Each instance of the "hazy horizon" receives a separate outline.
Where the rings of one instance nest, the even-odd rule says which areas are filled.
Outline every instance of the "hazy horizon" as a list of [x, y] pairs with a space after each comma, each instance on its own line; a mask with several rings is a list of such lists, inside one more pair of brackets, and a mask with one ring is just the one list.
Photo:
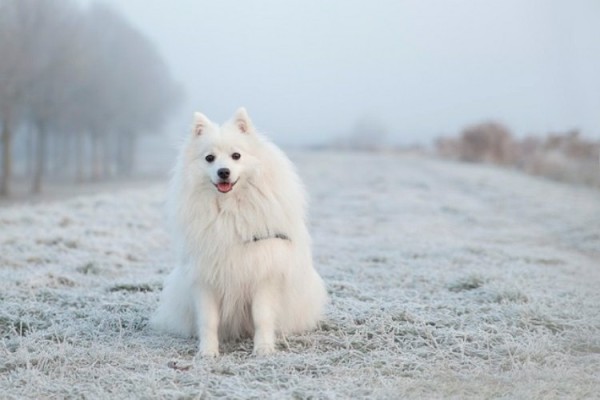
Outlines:
[[453, 1], [308, 2], [288, 1], [235, 2], [231, 1], [207, 2], [180, 0], [165, 7], [163, 2], [105, 0], [152, 39], [186, 92], [186, 99], [170, 129], [173, 136], [188, 129], [193, 111], [200, 110], [215, 121], [224, 121], [241, 105], [245, 106], [258, 127], [282, 144], [307, 144], [322, 143], [349, 132], [361, 120], [372, 120], [385, 127], [393, 144], [430, 143], [436, 136], [456, 134], [465, 125], [489, 119], [502, 121], [518, 136], [579, 128], [587, 137], [600, 138], [600, 24], [600, 3], [592, 0], [569, 1], [505, 1], [501, 2]]

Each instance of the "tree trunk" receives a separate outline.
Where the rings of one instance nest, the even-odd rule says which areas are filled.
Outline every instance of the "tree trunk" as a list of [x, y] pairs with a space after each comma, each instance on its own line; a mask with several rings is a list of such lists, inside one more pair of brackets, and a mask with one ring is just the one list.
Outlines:
[[61, 147], [60, 154], [60, 160], [62, 160], [62, 164], [59, 169], [59, 173], [62, 179], [66, 180], [69, 176], [69, 172], [72, 162], [72, 154], [71, 147], [72, 139], [71, 141], [72, 136], [72, 132], [67, 133], [65, 131], [62, 135], [62, 142], [63, 146]]
[[64, 152], [66, 144], [64, 138], [64, 134], [58, 132], [54, 132], [53, 139], [49, 144], [49, 151], [48, 158], [52, 157], [52, 162], [51, 166], [52, 167], [48, 166], [48, 175], [55, 178], [60, 176], [66, 165], [66, 161], [64, 158]]
[[136, 163], [136, 141], [137, 137], [134, 132], [130, 132], [127, 136], [126, 143], [126, 150], [127, 152], [125, 156], [125, 169], [127, 176], [131, 176], [134, 170]]
[[121, 132], [115, 137], [116, 151], [116, 156], [117, 176], [126, 176], [125, 157], [125, 142], [126, 132]]
[[113, 160], [113, 151], [111, 137], [112, 135], [108, 133], [105, 133], [102, 138], [102, 161], [103, 169], [102, 167], [103, 175], [102, 173], [104, 179], [107, 179], [111, 177], [113, 172], [112, 168]]
[[92, 181], [98, 181], [102, 175], [101, 166], [101, 152], [99, 136], [95, 131], [90, 131], [91, 145], [91, 158], [90, 156], [91, 162], [91, 177]]
[[76, 183], [82, 183], [84, 179], [84, 170], [83, 161], [85, 148], [84, 145], [84, 137], [82, 132], [75, 132], [75, 170], [76, 168], [75, 175], [75, 179]]
[[5, 116], [4, 115], [2, 127], [2, 173], [0, 183], [0, 195], [7, 196], [10, 194], [10, 183], [12, 172], [12, 135], [9, 117]]
[[25, 175], [27, 179], [31, 178], [33, 176], [35, 155], [35, 134], [34, 129], [32, 124], [27, 124], [26, 137], [26, 171]]
[[32, 188], [32, 193], [37, 194], [41, 193], [42, 187], [42, 182], [45, 170], [45, 162], [47, 133], [44, 124], [38, 124], [38, 144], [36, 154], [36, 163], [34, 173]]
[[131, 176], [133, 168], [135, 156], [135, 149], [134, 147], [136, 138], [134, 133], [130, 132], [123, 132], [119, 137], [117, 148], [118, 160], [119, 174], [123, 176]]

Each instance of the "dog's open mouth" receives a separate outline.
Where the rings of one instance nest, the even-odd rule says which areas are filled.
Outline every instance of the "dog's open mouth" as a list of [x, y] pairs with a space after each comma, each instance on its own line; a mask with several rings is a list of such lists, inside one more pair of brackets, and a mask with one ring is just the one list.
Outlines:
[[232, 182], [223, 181], [216, 184], [214, 184], [218, 191], [222, 193], [226, 193], [232, 190], [233, 186], [238, 182], [236, 181], [232, 183]]

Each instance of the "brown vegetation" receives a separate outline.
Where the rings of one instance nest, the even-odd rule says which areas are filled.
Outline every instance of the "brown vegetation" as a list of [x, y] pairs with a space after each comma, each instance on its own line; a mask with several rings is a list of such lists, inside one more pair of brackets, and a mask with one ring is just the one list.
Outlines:
[[502, 165], [512, 165], [530, 174], [542, 176], [561, 181], [586, 184], [600, 187], [600, 141], [594, 141], [582, 137], [577, 129], [562, 133], [550, 133], [545, 138], [534, 136], [529, 136], [521, 140], [515, 139], [508, 129], [501, 124], [494, 122], [487, 122], [471, 126], [464, 129], [458, 138], [441, 137], [436, 142], [437, 154], [443, 157], [462, 161], [488, 163]]

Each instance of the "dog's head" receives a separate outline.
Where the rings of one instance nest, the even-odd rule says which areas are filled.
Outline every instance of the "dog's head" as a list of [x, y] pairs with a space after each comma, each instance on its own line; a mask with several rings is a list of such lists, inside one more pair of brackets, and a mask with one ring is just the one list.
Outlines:
[[227, 193], [233, 190], [238, 185], [242, 185], [253, 174], [259, 163], [256, 153], [259, 142], [250, 119], [245, 109], [240, 107], [234, 115], [232, 119], [220, 126], [212, 122], [203, 114], [198, 112], [194, 113], [194, 124], [190, 146], [192, 163], [190, 167], [194, 169], [193, 173], [201, 173], [200, 179], [205, 183], [210, 183], [218, 193]]

